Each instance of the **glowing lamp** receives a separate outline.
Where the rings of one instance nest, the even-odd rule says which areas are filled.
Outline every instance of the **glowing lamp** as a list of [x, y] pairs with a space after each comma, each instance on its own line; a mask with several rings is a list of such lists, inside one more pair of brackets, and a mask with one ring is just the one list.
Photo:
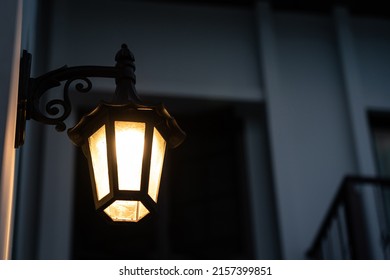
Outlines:
[[[31, 56], [25, 52], [21, 62], [21, 73], [18, 118], [15, 146], [18, 147], [24, 143], [24, 133], [25, 121], [31, 118], [43, 123], [56, 125], [57, 130], [62, 131], [66, 128], [64, 121], [69, 115], [71, 110], [68, 92], [71, 83], [77, 79], [85, 82], [76, 84], [75, 89], [81, 92], [88, 92], [93, 87], [89, 77], [108, 77], [115, 78], [116, 84], [116, 89], [112, 103], [102, 102], [91, 112], [85, 116], [72, 128], [68, 130], [68, 135], [74, 144], [81, 147], [88, 162], [95, 208], [115, 222], [137, 222], [151, 212], [155, 212], [158, 198], [161, 177], [166, 147], [175, 148], [184, 141], [185, 134], [168, 112], [163, 105], [155, 105], [151, 106], [143, 104], [137, 95], [135, 88], [134, 57], [125, 44], [115, 57], [117, 63], [115, 67], [90, 66], [64, 67], [53, 71], [34, 79], [29, 77], [29, 71]], [[46, 114], [40, 111], [40, 99], [47, 90], [60, 85], [62, 81], [66, 81], [64, 88], [64, 100], [55, 99], [46, 103]], [[62, 106], [62, 110], [57, 109]]]
[[74, 144], [81, 147], [88, 161], [96, 210], [102, 211], [114, 221], [137, 222], [149, 213], [155, 211], [156, 204], [158, 199], [159, 188], [166, 146], [175, 147], [180, 143], [181, 132], [176, 123], [170, 116], [163, 106], [138, 106], [132, 103], [120, 105], [106, 103], [102, 103], [89, 114], [83, 117], [77, 125], [67, 132]]

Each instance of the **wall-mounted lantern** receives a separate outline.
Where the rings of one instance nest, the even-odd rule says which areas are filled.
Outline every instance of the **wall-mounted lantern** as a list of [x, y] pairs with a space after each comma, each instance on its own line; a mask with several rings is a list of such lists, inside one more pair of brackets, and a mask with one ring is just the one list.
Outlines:
[[[71, 106], [68, 94], [70, 85], [75, 81], [81, 81], [74, 87], [81, 92], [89, 92], [92, 88], [90, 77], [102, 77], [115, 78], [116, 86], [114, 97], [112, 103], [102, 102], [91, 112], [85, 116], [72, 128], [68, 129], [68, 135], [74, 144], [81, 147], [88, 161], [95, 205], [96, 209], [110, 217], [113, 222], [137, 222], [149, 213], [155, 211], [158, 197], [160, 181], [166, 147], [174, 148], [178, 146], [184, 141], [185, 135], [176, 122], [170, 115], [163, 105], [149, 106], [142, 103], [135, 90], [134, 57], [125, 44], [115, 57], [116, 63], [115, 67], [92, 66], [64, 67], [47, 73], [37, 78], [30, 78], [31, 53], [24, 51], [21, 62], [17, 124], [15, 143], [16, 148], [24, 144], [25, 126], [26, 120], [33, 119], [42, 123], [56, 125], [57, 131], [64, 131], [66, 127], [64, 121], [70, 114]], [[45, 108], [46, 112], [42, 113], [40, 109], [41, 98], [49, 89], [59, 86], [64, 80], [64, 100], [56, 99], [47, 102]]]

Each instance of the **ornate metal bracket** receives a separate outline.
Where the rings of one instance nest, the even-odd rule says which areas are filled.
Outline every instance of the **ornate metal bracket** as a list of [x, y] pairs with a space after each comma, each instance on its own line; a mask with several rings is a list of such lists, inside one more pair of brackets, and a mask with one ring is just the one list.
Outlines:
[[[115, 57], [116, 63], [115, 67], [97, 66], [85, 66], [67, 67], [66, 65], [58, 69], [49, 72], [36, 78], [30, 78], [32, 55], [24, 49], [20, 64], [20, 73], [18, 102], [17, 119], [15, 141], [15, 149], [24, 144], [26, 120], [33, 119], [44, 124], [55, 125], [56, 131], [64, 131], [66, 128], [65, 121], [71, 113], [71, 103], [69, 97], [69, 90], [72, 84], [76, 83], [74, 88], [79, 92], [84, 93], [89, 92], [92, 88], [91, 77], [115, 78], [117, 85], [120, 84], [114, 96], [114, 102], [122, 102], [126, 100], [137, 104], [141, 103], [135, 89], [135, 74], [134, 57], [125, 44], [123, 44], [121, 50], [119, 50]], [[50, 89], [60, 86], [65, 81], [63, 92], [63, 99], [49, 99], [47, 94]]]

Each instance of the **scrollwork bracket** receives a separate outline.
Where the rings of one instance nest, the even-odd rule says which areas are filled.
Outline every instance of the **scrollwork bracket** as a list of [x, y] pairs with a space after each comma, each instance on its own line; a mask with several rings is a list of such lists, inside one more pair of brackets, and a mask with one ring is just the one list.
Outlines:
[[[15, 138], [15, 149], [24, 144], [26, 121], [32, 119], [45, 124], [54, 125], [57, 131], [64, 131], [66, 128], [65, 120], [69, 117], [72, 109], [69, 94], [71, 86], [76, 83], [74, 87], [77, 92], [84, 93], [89, 92], [92, 88], [92, 83], [90, 78], [94, 77], [115, 78], [117, 83], [126, 84], [125, 93], [119, 93], [115, 92], [114, 100], [120, 100], [127, 99], [136, 103], [140, 101], [135, 91], [134, 57], [125, 44], [123, 44], [121, 50], [117, 53], [116, 58], [117, 63], [114, 67], [106, 66], [80, 66], [72, 67], [64, 66], [35, 78], [30, 77], [32, 55], [25, 50], [23, 52], [20, 63], [20, 73], [16, 129]], [[64, 82], [62, 99], [50, 99], [49, 90], [61, 86]]]

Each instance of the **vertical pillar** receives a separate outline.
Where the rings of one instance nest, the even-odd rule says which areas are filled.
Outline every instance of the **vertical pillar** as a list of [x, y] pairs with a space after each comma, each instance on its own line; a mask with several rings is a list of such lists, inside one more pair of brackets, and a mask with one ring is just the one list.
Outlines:
[[11, 259], [14, 206], [15, 188], [15, 164], [16, 152], [14, 148], [14, 140], [16, 120], [17, 98], [19, 70], [19, 64], [21, 40], [22, 8], [22, 1], [6, 0], [2, 2], [0, 12], [0, 78], [0, 93], [0, 159], [1, 163], [0, 186], [0, 259]]
[[[359, 71], [358, 55], [351, 25], [350, 17], [346, 8], [336, 7], [334, 10], [334, 17], [338, 48], [342, 72], [345, 93], [352, 136], [352, 141], [356, 159], [359, 175], [368, 176], [375, 176], [376, 172], [373, 148], [371, 141], [371, 134], [366, 110], [366, 106], [362, 94], [361, 79]], [[361, 201], [359, 210], [363, 213], [360, 218], [366, 233], [359, 231], [355, 232], [357, 239], [364, 240], [367, 244], [358, 248], [364, 248], [355, 253], [358, 257], [363, 256], [372, 259], [382, 259], [383, 257], [380, 241], [381, 236], [378, 222], [377, 203], [375, 197], [374, 188], [368, 187], [360, 188]]]
[[[263, 85], [266, 104], [266, 108], [268, 119], [268, 125], [271, 153], [273, 158], [279, 158], [278, 154], [279, 150], [274, 147], [274, 135], [278, 134], [276, 130], [277, 125], [273, 123], [275, 121], [272, 115], [273, 110], [278, 110], [278, 108], [274, 108], [273, 104], [278, 102], [271, 102], [270, 99], [278, 98], [278, 94], [274, 94], [280, 92], [279, 83], [279, 73], [277, 67], [277, 61], [276, 46], [273, 22], [272, 17], [272, 12], [268, 3], [259, 1], [257, 4], [257, 22], [260, 53], [260, 59], [263, 78]], [[278, 218], [279, 224], [280, 240], [281, 244], [280, 247], [281, 255], [280, 257], [285, 258], [285, 251], [286, 245], [284, 241], [283, 233], [288, 233], [284, 226], [280, 212], [278, 212], [279, 216]], [[279, 197], [278, 192], [278, 185], [279, 171], [276, 167], [275, 160], [271, 160], [273, 173], [273, 182], [275, 186], [276, 196]], [[279, 209], [278, 204], [279, 201], [276, 201], [276, 208]]]

